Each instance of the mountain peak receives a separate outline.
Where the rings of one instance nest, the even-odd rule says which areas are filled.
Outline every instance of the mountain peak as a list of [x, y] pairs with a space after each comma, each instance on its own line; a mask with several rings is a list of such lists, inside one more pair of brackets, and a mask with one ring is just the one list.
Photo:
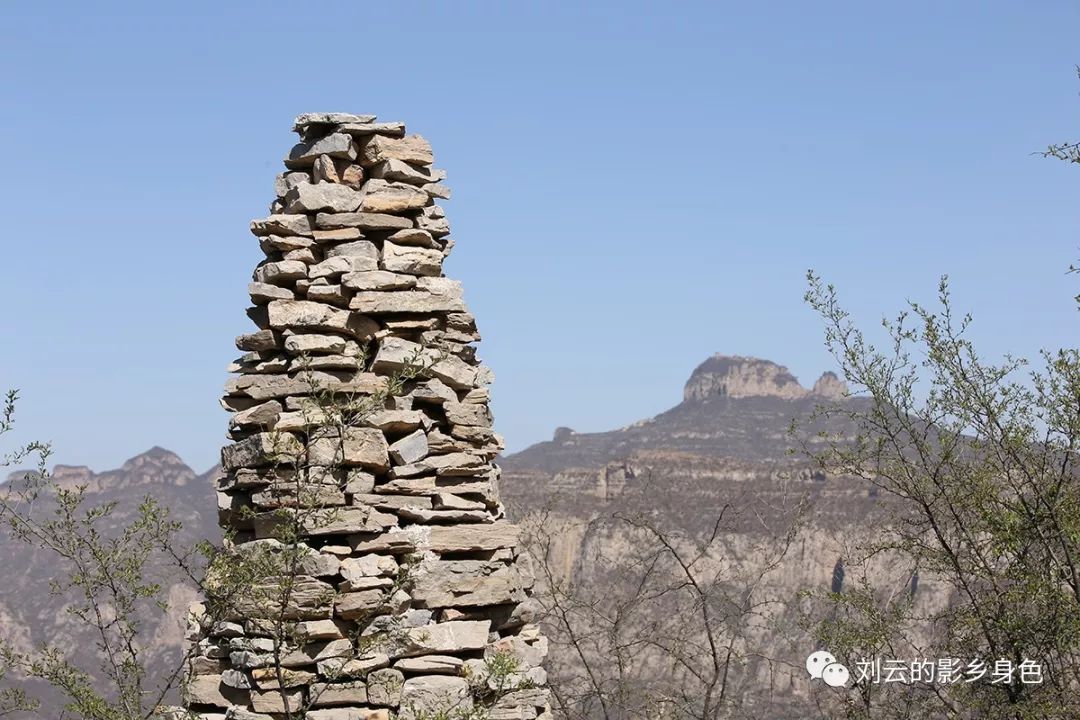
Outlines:
[[831, 400], [840, 400], [844, 399], [848, 396], [849, 390], [845, 382], [837, 376], [834, 372], [826, 371], [818, 379], [815, 383], [810, 394]]
[[716, 354], [707, 359], [694, 370], [684, 388], [684, 401], [702, 400], [712, 397], [775, 397], [790, 400], [813, 396], [839, 400], [845, 396], [847, 389], [843, 382], [832, 372], [825, 372], [811, 389], [804, 388], [787, 368], [769, 360], [750, 357]]
[[138, 469], [148, 465], [155, 466], [168, 466], [177, 467], [181, 466], [186, 467], [185, 463], [173, 452], [158, 446], [154, 446], [148, 450], [124, 462], [120, 469], [123, 471], [130, 471]]

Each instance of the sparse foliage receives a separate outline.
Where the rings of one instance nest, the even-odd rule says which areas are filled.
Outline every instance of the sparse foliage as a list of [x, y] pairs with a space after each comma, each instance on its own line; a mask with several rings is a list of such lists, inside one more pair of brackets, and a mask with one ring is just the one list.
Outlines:
[[[551, 685], [555, 706], [562, 716], [571, 720], [644, 718], [707, 719], [742, 717], [748, 697], [761, 696], [759, 673], [769, 674], [766, 641], [786, 601], [773, 582], [799, 531], [805, 509], [801, 500], [784, 501], [782, 508], [746, 492], [716, 508], [704, 532], [689, 531], [674, 518], [626, 508], [578, 525], [550, 507], [523, 520], [544, 590], [537, 595], [544, 607], [545, 630], [554, 647]], [[587, 553], [603, 552], [601, 556], [576, 559], [595, 570], [595, 583], [579, 583], [563, 564], [565, 537], [581, 537]], [[665, 486], [661, 475], [648, 470], [644, 484], [651, 498]], [[583, 538], [606, 538], [593, 543]], [[607, 553], [601, 547], [618, 548]]]
[[[1017, 667], [1026, 660], [1042, 664], [1042, 683], [993, 682], [990, 675], [969, 683], [857, 684], [841, 704], [848, 718], [1067, 718], [1080, 714], [1080, 476], [1077, 471], [1077, 447], [1080, 440], [1080, 353], [1069, 348], [1043, 354], [1041, 369], [1030, 370], [1027, 361], [1009, 356], [994, 364], [978, 354], [970, 337], [972, 317], [956, 315], [946, 279], [942, 278], [936, 308], [915, 303], [884, 326], [890, 347], [877, 351], [842, 307], [835, 290], [810, 273], [807, 300], [825, 321], [827, 344], [860, 402], [821, 409], [824, 414], [839, 414], [857, 428], [856, 438], [835, 438], [815, 459], [830, 472], [869, 482], [881, 491], [887, 515], [875, 536], [866, 537], [848, 564], [864, 568], [861, 580], [852, 589], [818, 598], [811, 608], [820, 641], [853, 669], [858, 657], [955, 658], [993, 663], [1001, 658]], [[937, 593], [920, 601], [896, 588], [914, 575]]]

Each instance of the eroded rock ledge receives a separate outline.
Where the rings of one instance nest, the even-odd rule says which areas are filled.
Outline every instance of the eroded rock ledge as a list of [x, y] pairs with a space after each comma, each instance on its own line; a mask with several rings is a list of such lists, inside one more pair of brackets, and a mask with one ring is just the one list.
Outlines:
[[793, 400], [813, 396], [837, 400], [842, 399], [847, 393], [846, 385], [832, 372], [826, 372], [817, 380], [811, 389], [804, 388], [787, 368], [771, 361], [757, 358], [716, 354], [709, 358], [695, 369], [684, 388], [684, 401], [702, 400], [712, 397], [723, 396], [735, 398], [767, 396]]

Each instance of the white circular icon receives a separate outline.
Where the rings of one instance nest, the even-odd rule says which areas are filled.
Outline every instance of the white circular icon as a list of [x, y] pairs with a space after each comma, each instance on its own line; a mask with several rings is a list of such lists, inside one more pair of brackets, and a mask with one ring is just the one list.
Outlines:
[[805, 665], [807, 671], [812, 679], [820, 679], [826, 666], [836, 663], [836, 658], [830, 653], [823, 650], [819, 650], [809, 655], [806, 660]]
[[847, 667], [837, 662], [833, 662], [825, 666], [821, 676], [825, 683], [831, 687], [845, 687], [851, 677]]

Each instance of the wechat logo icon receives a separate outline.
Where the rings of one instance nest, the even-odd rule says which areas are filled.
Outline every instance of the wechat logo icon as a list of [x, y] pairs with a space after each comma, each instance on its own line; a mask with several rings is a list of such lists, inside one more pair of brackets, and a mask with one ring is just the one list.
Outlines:
[[830, 687], [845, 687], [850, 679], [850, 673], [847, 667], [837, 661], [834, 655], [824, 650], [819, 650], [810, 654], [807, 658], [805, 664], [806, 669], [812, 680], [821, 679]]

